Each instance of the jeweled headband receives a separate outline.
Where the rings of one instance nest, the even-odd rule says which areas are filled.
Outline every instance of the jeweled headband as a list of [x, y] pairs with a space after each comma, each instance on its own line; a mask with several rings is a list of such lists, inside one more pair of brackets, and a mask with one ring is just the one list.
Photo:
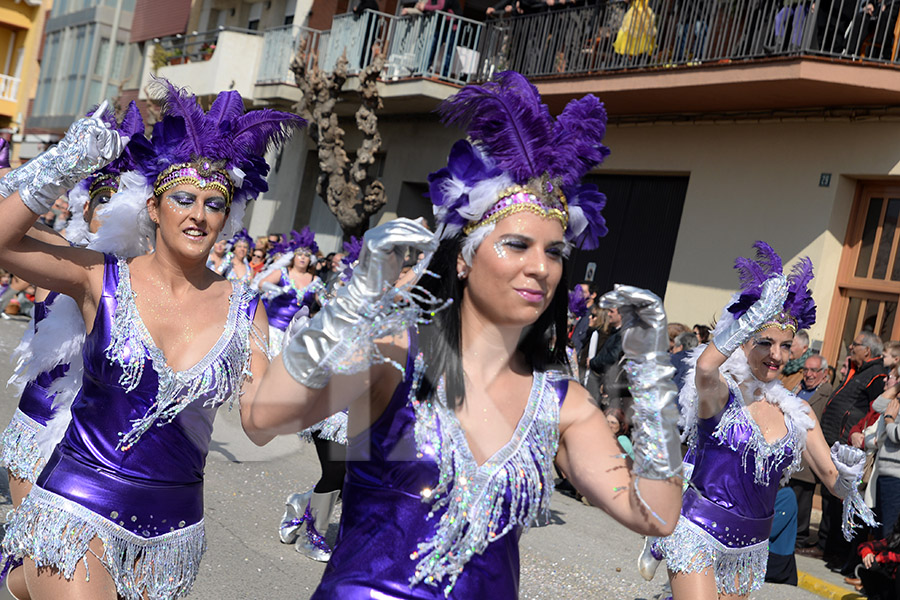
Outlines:
[[214, 168], [211, 161], [206, 159], [201, 159], [197, 162], [176, 164], [169, 167], [159, 175], [154, 186], [154, 194], [158, 197], [174, 187], [184, 184], [189, 184], [203, 190], [210, 189], [216, 190], [222, 193], [229, 206], [234, 194], [234, 185], [229, 175], [224, 171]]
[[111, 196], [118, 192], [119, 188], [119, 175], [102, 173], [91, 182], [88, 192], [91, 201], [102, 195], [106, 195]]
[[479, 227], [492, 224], [516, 212], [527, 211], [548, 219], [557, 219], [565, 232], [568, 224], [568, 208], [565, 196], [559, 187], [548, 181], [541, 181], [535, 185], [529, 186], [515, 185], [511, 186], [500, 193], [499, 200], [485, 212], [479, 220], [470, 222], [463, 229], [466, 236]]
[[773, 327], [777, 328], [783, 331], [790, 330], [795, 333], [797, 332], [798, 328], [796, 319], [785, 311], [781, 311], [774, 317], [757, 329], [755, 333], [758, 333], [768, 328]]

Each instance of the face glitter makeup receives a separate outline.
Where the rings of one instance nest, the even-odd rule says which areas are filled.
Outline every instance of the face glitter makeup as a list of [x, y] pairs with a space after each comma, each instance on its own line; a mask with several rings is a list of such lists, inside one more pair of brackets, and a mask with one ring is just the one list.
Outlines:
[[508, 255], [505, 248], [503, 241], [498, 241], [493, 244], [494, 249], [496, 253], [499, 258], [503, 259], [507, 258]]

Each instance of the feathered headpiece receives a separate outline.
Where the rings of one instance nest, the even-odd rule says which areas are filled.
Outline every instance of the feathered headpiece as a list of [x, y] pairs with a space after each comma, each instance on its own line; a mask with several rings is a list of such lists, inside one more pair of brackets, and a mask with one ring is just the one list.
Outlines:
[[341, 261], [343, 267], [340, 277], [343, 282], [348, 282], [359, 259], [363, 244], [363, 239], [352, 235], [350, 241], [343, 243], [343, 248], [344, 256]]
[[[102, 195], [115, 200], [116, 206], [100, 205], [96, 214], [101, 217], [105, 225], [103, 235], [108, 243], [100, 246], [113, 248], [118, 255], [135, 256], [144, 252], [150, 247], [149, 235], [150, 231], [149, 217], [142, 222], [141, 213], [146, 211], [145, 206], [149, 191], [140, 175], [132, 172], [137, 168], [131, 149], [135, 147], [129, 142], [122, 154], [106, 166], [81, 181], [68, 193], [69, 209], [72, 215], [66, 229], [66, 236], [71, 244], [97, 246], [97, 236], [91, 233], [88, 224], [84, 219], [84, 206]], [[120, 123], [116, 121], [114, 110], [110, 107], [98, 117], [111, 129], [117, 131], [121, 136], [136, 140], [138, 146], [144, 134], [144, 124], [138, 105], [133, 100], [128, 106]], [[87, 115], [96, 113], [95, 107]], [[112, 218], [110, 213], [117, 213]]]
[[579, 285], [569, 292], [568, 301], [568, 307], [570, 312], [577, 318], [584, 316], [588, 311], [588, 307], [587, 298], [584, 293], [582, 287]]
[[303, 119], [294, 114], [267, 109], [245, 112], [243, 100], [237, 91], [222, 91], [215, 99], [208, 112], [204, 111], [195, 96], [161, 78], [157, 83], [157, 95], [162, 107], [162, 119], [154, 125], [151, 141], [137, 144], [133, 151], [138, 160], [138, 168], [153, 184], [154, 194], [159, 195], [172, 187], [185, 183], [220, 190], [232, 207], [224, 238], [236, 231], [242, 219], [246, 203], [269, 189], [265, 178], [269, 169], [264, 157], [266, 150], [285, 141], [293, 131], [307, 125]]
[[[783, 264], [780, 257], [771, 246], [762, 241], [758, 241], [752, 246], [757, 250], [755, 259], [740, 257], [735, 262], [735, 268], [740, 273], [741, 289], [736, 299], [727, 309], [734, 319], [739, 319], [760, 298], [762, 286], [769, 278], [783, 274]], [[813, 266], [809, 257], [803, 257], [792, 269], [787, 277], [788, 293], [781, 312], [768, 326], [775, 325], [785, 329], [791, 328], [795, 331], [808, 328], [816, 322], [816, 307], [809, 286], [813, 276]]]
[[535, 87], [520, 73], [509, 71], [496, 75], [493, 81], [480, 85], [467, 85], [438, 108], [444, 123], [465, 128], [469, 139], [459, 141], [452, 147], [447, 166], [429, 175], [430, 191], [441, 240], [462, 231], [469, 237], [463, 251], [467, 260], [497, 221], [514, 212], [525, 210], [559, 220], [569, 243], [587, 249], [596, 248], [598, 239], [608, 232], [601, 212], [607, 198], [594, 186], [582, 184], [580, 179], [610, 153], [602, 143], [608, 117], [602, 104], [593, 94], [570, 102], [556, 120], [552, 118]]
[[250, 250], [255, 249], [255, 243], [253, 239], [249, 234], [245, 227], [239, 231], [229, 240], [229, 244], [232, 249], [235, 245], [240, 242], [244, 242], [248, 244]]
[[274, 244], [273, 248], [273, 252], [277, 254], [292, 254], [301, 249], [305, 249], [309, 254], [314, 255], [318, 253], [319, 248], [315, 240], [315, 234], [307, 225], [299, 233], [294, 229], [286, 236], [284, 241]]

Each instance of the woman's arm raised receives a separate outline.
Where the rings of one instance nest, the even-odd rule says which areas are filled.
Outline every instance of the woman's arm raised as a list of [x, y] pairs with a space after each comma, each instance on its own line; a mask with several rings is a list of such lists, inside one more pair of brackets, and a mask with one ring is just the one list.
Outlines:
[[362, 352], [365, 345], [374, 353], [375, 341], [365, 327], [370, 324], [368, 312], [393, 286], [399, 276], [407, 250], [432, 252], [436, 244], [433, 234], [419, 224], [407, 219], [398, 219], [368, 231], [365, 235], [361, 255], [350, 282], [339, 290], [337, 296], [325, 305], [302, 331], [291, 336], [282, 354], [273, 361], [251, 404], [244, 427], [254, 434], [266, 433], [270, 435], [295, 432], [348, 406], [379, 380], [389, 366], [376, 364], [360, 366], [358, 373], [334, 377], [337, 365], [354, 355]]

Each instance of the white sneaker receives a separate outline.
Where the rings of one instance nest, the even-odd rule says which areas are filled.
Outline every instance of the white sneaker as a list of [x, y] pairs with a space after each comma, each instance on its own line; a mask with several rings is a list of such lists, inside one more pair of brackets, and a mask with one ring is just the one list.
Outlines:
[[643, 547], [637, 562], [638, 566], [638, 570], [642, 577], [647, 581], [651, 581], [654, 577], [657, 569], [661, 562], [654, 557], [651, 551], [651, 547], [656, 538], [649, 536], [645, 538]]

